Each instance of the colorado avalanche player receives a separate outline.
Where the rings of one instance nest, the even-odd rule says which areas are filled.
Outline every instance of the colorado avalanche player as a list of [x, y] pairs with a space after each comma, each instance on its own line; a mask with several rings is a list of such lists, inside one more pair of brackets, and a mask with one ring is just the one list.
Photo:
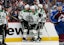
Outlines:
[[[57, 9], [52, 11], [50, 17], [51, 20], [54, 24], [56, 30], [59, 36], [60, 40], [58, 41], [64, 41], [61, 39], [64, 39], [64, 38], [63, 34], [64, 36], [64, 7], [62, 3], [63, 2], [57, 2], [56, 6], [57, 4]], [[63, 37], [62, 37], [62, 36], [63, 36]]]

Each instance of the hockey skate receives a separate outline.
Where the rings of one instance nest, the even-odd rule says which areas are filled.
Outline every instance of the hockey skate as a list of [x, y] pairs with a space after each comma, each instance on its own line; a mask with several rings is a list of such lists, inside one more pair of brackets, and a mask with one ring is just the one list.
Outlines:
[[3, 44], [1, 45], [8, 45], [5, 43]]

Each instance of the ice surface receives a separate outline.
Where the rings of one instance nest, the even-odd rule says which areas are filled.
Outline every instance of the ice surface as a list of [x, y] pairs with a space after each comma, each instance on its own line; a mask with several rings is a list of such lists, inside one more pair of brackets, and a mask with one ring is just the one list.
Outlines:
[[43, 41], [45, 42], [9, 42], [6, 44], [11, 45], [59, 45], [59, 42], [57, 41], [45, 41], [47, 42]]

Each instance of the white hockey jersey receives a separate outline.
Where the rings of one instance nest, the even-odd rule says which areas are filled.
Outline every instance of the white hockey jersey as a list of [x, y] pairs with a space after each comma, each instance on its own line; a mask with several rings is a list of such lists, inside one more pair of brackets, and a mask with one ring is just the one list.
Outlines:
[[[18, 17], [21, 21], [23, 19], [27, 21], [31, 24], [38, 24], [38, 22], [45, 22], [46, 21], [45, 17], [46, 19], [46, 14], [44, 10], [40, 11], [42, 12], [38, 12], [39, 10], [34, 12], [33, 14], [31, 11], [27, 11], [23, 10], [22, 12], [21, 10]], [[43, 15], [40, 19], [39, 17], [39, 13]]]
[[39, 21], [44, 22], [46, 22], [46, 14], [44, 9], [40, 9], [39, 8], [38, 13], [42, 15], [39, 19]]
[[6, 14], [4, 10], [0, 10], [0, 25], [7, 24], [8, 23], [6, 18]]
[[20, 20], [23, 19], [27, 21], [31, 24], [37, 24], [38, 14], [38, 12], [34, 13], [33, 14], [30, 10], [29, 12], [27, 11], [21, 11], [19, 14], [19, 18]]

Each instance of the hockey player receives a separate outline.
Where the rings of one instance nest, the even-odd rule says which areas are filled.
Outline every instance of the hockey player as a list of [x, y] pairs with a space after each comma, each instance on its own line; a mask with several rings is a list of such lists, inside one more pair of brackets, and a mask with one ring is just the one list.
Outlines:
[[46, 14], [44, 8], [43, 10], [43, 5], [42, 4], [38, 4], [38, 11], [40, 19], [41, 19], [43, 20], [39, 20], [44, 23], [46, 22]]
[[[54, 24], [56, 30], [58, 34], [61, 42], [62, 41], [64, 41], [63, 38], [64, 40], [64, 37], [59, 36], [61, 35], [64, 35], [64, 7], [62, 6], [62, 2], [57, 2], [56, 6], [57, 4], [57, 9], [52, 11], [50, 14], [51, 14], [50, 17], [51, 20]], [[63, 39], [61, 39], [61, 38], [62, 38]]]
[[6, 14], [4, 10], [2, 9], [2, 5], [0, 5], [0, 45], [6, 45], [5, 42], [4, 38], [5, 40], [5, 32], [7, 23]]
[[37, 10], [36, 11], [35, 6], [31, 6], [30, 9], [32, 12], [31, 11], [30, 16], [32, 16], [32, 20], [29, 21], [31, 21], [30, 26], [31, 24], [31, 29], [29, 29], [33, 31], [33, 33], [32, 37], [33, 35], [32, 39], [33, 41], [37, 41], [41, 39], [40, 30], [40, 29], [44, 30], [42, 29], [44, 25], [42, 24], [45, 24], [46, 20], [46, 14], [44, 10], [43, 11], [43, 7], [40, 3], [39, 6], [38, 4], [39, 10]]
[[39, 24], [39, 27], [38, 34], [39, 32], [38, 37], [41, 38], [42, 36], [42, 32], [44, 25], [46, 21], [46, 14], [44, 8], [43, 10], [43, 5], [42, 4], [38, 4], [38, 10], [39, 16], [38, 20]]
[[27, 32], [29, 32], [28, 29], [29, 28], [28, 21], [28, 17], [30, 10], [29, 9], [30, 7], [27, 3], [24, 8], [26, 8], [24, 10], [20, 11], [19, 16], [18, 15], [19, 20], [21, 20], [22, 27], [23, 33], [23, 40], [27, 40], [27, 37], [29, 33]]
[[31, 12], [29, 16], [30, 16], [30, 19], [29, 24], [31, 28], [30, 27], [30, 32], [32, 40], [32, 41], [36, 41], [38, 37], [38, 33], [37, 29], [38, 25], [38, 12], [35, 7], [34, 5], [32, 6], [30, 6], [30, 8]]

